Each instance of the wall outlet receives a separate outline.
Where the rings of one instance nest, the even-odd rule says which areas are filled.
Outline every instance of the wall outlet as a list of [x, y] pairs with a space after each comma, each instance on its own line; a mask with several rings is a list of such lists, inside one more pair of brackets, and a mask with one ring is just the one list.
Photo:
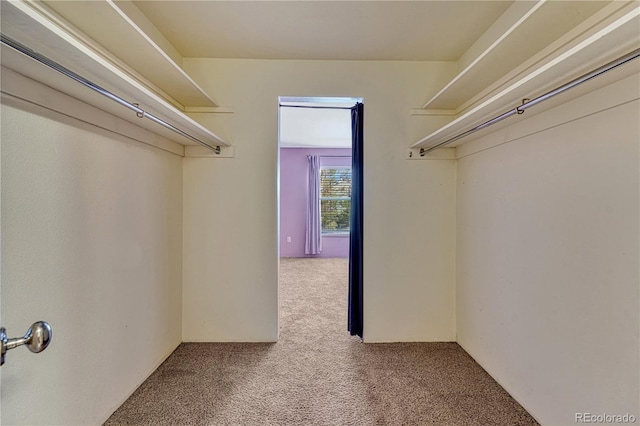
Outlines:
[[291, 243], [292, 240], [290, 236], [288, 236], [287, 239], [287, 243]]

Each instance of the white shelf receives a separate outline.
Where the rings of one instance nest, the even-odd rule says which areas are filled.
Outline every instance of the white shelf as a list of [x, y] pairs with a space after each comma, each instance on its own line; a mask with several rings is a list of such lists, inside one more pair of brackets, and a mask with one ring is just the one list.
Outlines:
[[[58, 22], [53, 21], [30, 3], [22, 2], [2, 2], [2, 32], [6, 35], [130, 102], [139, 104], [142, 109], [151, 113], [210, 145], [219, 146], [230, 145], [212, 132], [188, 116], [182, 111], [103, 55], [71, 33]], [[2, 66], [78, 99], [84, 102], [183, 145], [196, 145], [193, 141], [148, 120], [140, 120], [136, 114], [101, 95], [29, 58], [23, 54], [3, 45], [2, 50]]]
[[129, 1], [114, 1], [97, 0], [95, 1], [46, 1], [46, 7], [35, 3], [34, 7], [39, 6], [39, 11], [50, 19], [66, 26], [68, 31], [72, 31], [79, 37], [90, 37], [87, 43], [94, 41], [104, 54], [110, 53], [136, 72], [166, 93], [179, 109], [184, 110], [185, 107], [216, 107], [216, 103], [181, 67], [183, 58], [135, 5]]
[[[523, 99], [536, 97], [640, 46], [639, 15], [640, 6], [639, 2], [614, 2], [598, 10], [581, 9], [584, 21], [563, 26], [565, 33], [547, 46], [539, 51], [524, 46], [520, 51], [512, 45], [518, 40], [534, 39], [540, 36], [537, 29], [540, 19], [552, 20], [565, 8], [577, 7], [571, 2], [547, 2], [536, 8], [527, 9], [517, 3], [506, 12], [518, 6], [524, 18], [510, 27], [500, 19], [493, 27], [507, 28], [507, 35], [498, 43], [491, 44], [486, 50], [475, 49], [478, 60], [465, 59], [470, 64], [426, 104], [432, 110], [455, 111], [450, 122], [417, 141], [410, 147], [415, 148], [428, 148], [459, 134], [521, 104]], [[599, 77], [599, 82], [591, 82], [582, 89], [572, 89], [572, 94], [559, 96], [565, 101], [611, 80], [611, 76], [607, 79]], [[504, 57], [514, 52], [520, 64], [514, 67], [511, 60], [505, 63]], [[534, 108], [541, 110], [550, 107], [559, 100], [539, 105]], [[458, 146], [473, 138], [469, 136], [449, 145]], [[506, 13], [501, 19], [517, 20], [517, 15]], [[626, 66], [628, 71], [633, 72], [633, 66]], [[417, 115], [416, 109], [411, 115]], [[546, 41], [546, 34], [541, 37]], [[614, 75], [624, 75], [619, 72]]]

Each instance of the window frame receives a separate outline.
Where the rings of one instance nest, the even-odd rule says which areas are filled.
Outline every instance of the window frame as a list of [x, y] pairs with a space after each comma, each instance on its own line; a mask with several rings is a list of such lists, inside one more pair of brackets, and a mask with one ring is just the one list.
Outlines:
[[[326, 231], [322, 226], [322, 211], [321, 214], [321, 233], [322, 237], [342, 237], [350, 235], [350, 225], [349, 230], [345, 231], [334, 231], [336, 232]], [[336, 200], [346, 200], [351, 201], [353, 197], [322, 197], [322, 179], [320, 179], [320, 189], [319, 204], [322, 205], [322, 201], [325, 200], [329, 201]], [[329, 169], [347, 169], [351, 171], [351, 177], [352, 175], [352, 165], [320, 165], [320, 176], [322, 176], [322, 170]]]

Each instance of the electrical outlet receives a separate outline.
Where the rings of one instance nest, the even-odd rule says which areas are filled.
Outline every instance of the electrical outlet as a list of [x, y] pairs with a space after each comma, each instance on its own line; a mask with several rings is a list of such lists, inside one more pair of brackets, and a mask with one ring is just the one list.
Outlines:
[[292, 240], [290, 236], [288, 236], [287, 239], [287, 243], [291, 243]]

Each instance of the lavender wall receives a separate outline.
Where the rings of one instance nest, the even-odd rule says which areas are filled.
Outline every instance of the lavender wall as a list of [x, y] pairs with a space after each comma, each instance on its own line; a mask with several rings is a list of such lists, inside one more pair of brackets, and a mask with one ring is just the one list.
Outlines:
[[[323, 237], [323, 252], [319, 255], [305, 255], [304, 251], [305, 241], [305, 226], [308, 164], [306, 155], [320, 155], [322, 166], [336, 166], [351, 165], [351, 149], [319, 149], [297, 148], [280, 148], [280, 257], [349, 257], [349, 236], [331, 236]], [[345, 158], [325, 157], [321, 156], [336, 156], [349, 156]], [[287, 237], [291, 237], [291, 242], [287, 242]]]

